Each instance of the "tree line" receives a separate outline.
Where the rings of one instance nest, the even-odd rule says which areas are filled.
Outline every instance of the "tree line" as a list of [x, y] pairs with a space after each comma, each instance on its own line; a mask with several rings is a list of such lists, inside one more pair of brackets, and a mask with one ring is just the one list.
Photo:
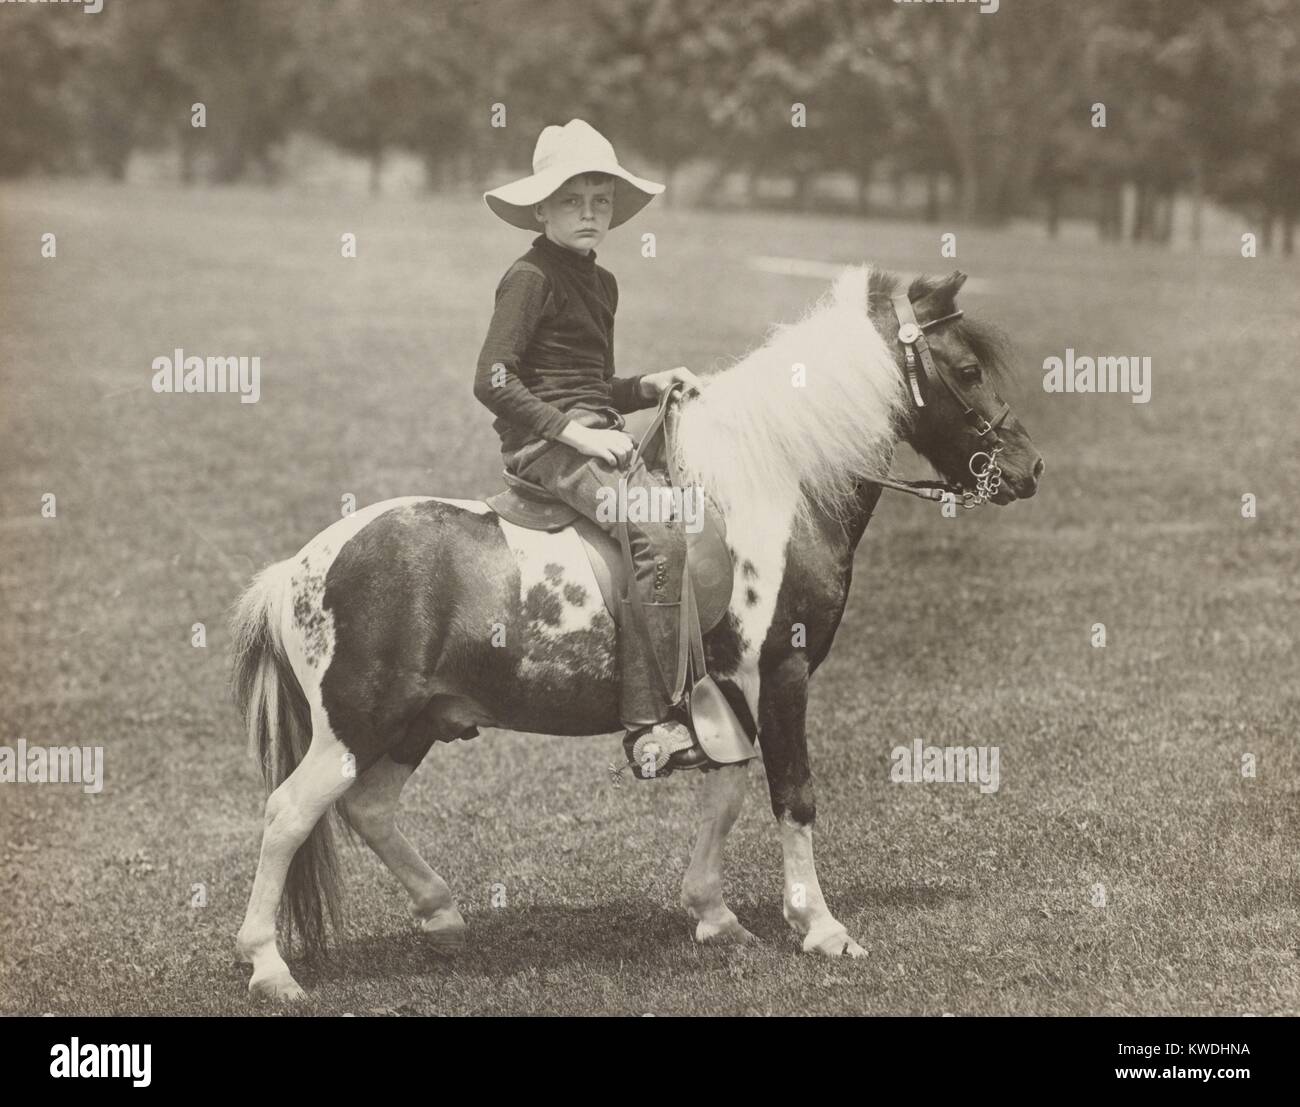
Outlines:
[[[925, 180], [926, 214], [988, 224], [1035, 212], [1054, 230], [1063, 215], [1088, 214], [1102, 236], [1169, 241], [1174, 196], [1190, 196], [1194, 239], [1206, 199], [1246, 213], [1259, 225], [1264, 246], [1292, 251], [1300, 200], [1300, 0], [1003, 0], [997, 13], [983, 14], [975, 4], [900, 4], [879, 0], [349, 0], [130, 0], [88, 17], [74, 8], [8, 7], [0, 14], [0, 175], [97, 172], [121, 178], [134, 151], [174, 150], [182, 180], [277, 179], [284, 141], [294, 132], [308, 132], [370, 162], [375, 183], [388, 153], [400, 149], [421, 159], [433, 188], [478, 183], [500, 164], [525, 165], [540, 126], [581, 114], [667, 177], [702, 160], [751, 184], [776, 175], [794, 184], [786, 203], [815, 208], [818, 182], [832, 172], [857, 182], [856, 205], [870, 211], [873, 180]], [[204, 104], [210, 126], [193, 127], [194, 103]], [[493, 127], [493, 105], [505, 105], [507, 126]]]

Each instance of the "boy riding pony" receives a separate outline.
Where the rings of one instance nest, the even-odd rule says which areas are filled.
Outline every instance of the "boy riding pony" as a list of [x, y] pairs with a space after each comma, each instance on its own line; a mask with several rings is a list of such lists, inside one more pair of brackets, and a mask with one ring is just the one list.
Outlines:
[[[507, 471], [543, 487], [616, 538], [618, 524], [598, 511], [605, 489], [651, 489], [667, 482], [639, 461], [629, 470], [635, 444], [624, 430], [623, 414], [655, 405], [663, 393], [679, 383], [694, 391], [701, 382], [685, 367], [632, 377], [615, 378], [613, 340], [618, 291], [614, 275], [596, 263], [595, 250], [610, 229], [627, 221], [665, 187], [622, 169], [611, 144], [586, 122], [576, 118], [563, 126], [546, 126], [534, 147], [533, 174], [483, 194], [491, 211], [515, 227], [539, 232], [529, 251], [514, 262], [498, 284], [493, 317], [477, 365], [473, 394], [493, 412]], [[710, 763], [694, 737], [680, 703], [667, 703], [660, 674], [676, 671], [686, 539], [681, 518], [651, 522], [626, 522], [635, 578], [648, 635], [625, 626], [620, 630], [621, 720], [628, 729], [627, 744], [647, 733], [671, 753], [667, 765], [676, 771]]]

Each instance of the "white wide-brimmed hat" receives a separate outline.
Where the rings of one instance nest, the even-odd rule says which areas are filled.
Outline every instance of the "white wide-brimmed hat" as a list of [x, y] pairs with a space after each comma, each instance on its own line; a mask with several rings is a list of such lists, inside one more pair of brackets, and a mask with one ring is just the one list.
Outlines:
[[538, 231], [545, 229], [533, 214], [533, 206], [545, 199], [570, 178], [581, 173], [600, 172], [616, 177], [611, 229], [627, 221], [664, 189], [664, 185], [634, 175], [619, 165], [612, 144], [582, 119], [572, 119], [562, 127], [551, 125], [544, 128], [536, 143], [532, 161], [533, 174], [484, 193], [484, 200], [495, 214], [516, 227]]

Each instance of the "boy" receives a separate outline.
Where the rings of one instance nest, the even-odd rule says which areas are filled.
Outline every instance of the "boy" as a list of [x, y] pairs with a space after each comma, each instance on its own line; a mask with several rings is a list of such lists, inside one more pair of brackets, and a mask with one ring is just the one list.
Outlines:
[[[507, 470], [542, 487], [614, 535], [617, 525], [597, 516], [601, 489], [661, 485], [662, 479], [639, 463], [634, 472], [625, 471], [635, 445], [623, 429], [623, 414], [656, 404], [663, 392], [679, 381], [696, 390], [700, 381], [685, 367], [628, 378], [614, 378], [613, 331], [618, 292], [613, 275], [595, 263], [595, 249], [609, 230], [632, 217], [665, 187], [633, 175], [618, 164], [612, 145], [586, 122], [575, 118], [563, 127], [546, 126], [532, 156], [534, 174], [483, 194], [491, 211], [514, 226], [542, 232], [503, 277], [497, 289], [495, 311], [477, 365], [473, 394], [495, 414]], [[708, 763], [676, 704], [668, 703], [661, 674], [670, 682], [676, 669], [685, 536], [678, 519], [665, 522], [628, 523], [628, 534], [648, 635], [641, 635], [626, 617], [620, 630], [621, 718], [629, 732], [625, 744], [646, 735], [668, 758], [671, 769], [696, 768]]]

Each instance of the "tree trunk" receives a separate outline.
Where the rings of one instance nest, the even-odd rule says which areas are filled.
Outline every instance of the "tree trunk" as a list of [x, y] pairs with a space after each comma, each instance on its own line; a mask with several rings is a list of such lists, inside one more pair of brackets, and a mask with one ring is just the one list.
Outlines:
[[[700, 195], [700, 207], [707, 210], [715, 209], [718, 205], [717, 197], [729, 171], [726, 159], [715, 164], [703, 186]], [[751, 206], [754, 186], [753, 168], [747, 165], [741, 168], [745, 178], [744, 194], [746, 206]]]
[[992, 210], [993, 219], [999, 225], [1006, 223], [1010, 218], [1015, 208], [1014, 187], [1009, 178], [1003, 177], [998, 186]]
[[425, 190], [430, 193], [435, 193], [440, 190], [445, 169], [444, 159], [440, 157], [434, 149], [430, 148], [422, 151], [421, 159], [423, 163], [425, 172]]
[[1145, 182], [1138, 182], [1136, 187], [1133, 223], [1131, 229], [1131, 241], [1136, 243], [1143, 240], [1148, 234], [1148, 230], [1150, 211], [1150, 190]]
[[1012, 197], [1009, 175], [998, 170], [998, 166], [982, 164], [977, 157], [962, 158], [961, 171], [962, 176], [960, 209], [963, 220], [975, 223], [998, 225], [1006, 221]]
[[814, 206], [813, 199], [813, 187], [817, 174], [816, 170], [796, 171], [796, 189], [795, 204], [798, 210], [806, 212], [812, 210]]
[[1108, 240], [1110, 236], [1110, 217], [1112, 209], [1110, 201], [1110, 190], [1106, 181], [1099, 176], [1094, 179], [1092, 186], [1094, 195], [1093, 202], [1098, 239], [1102, 241]]
[[1168, 245], [1172, 238], [1174, 195], [1173, 190], [1166, 190], [1157, 197], [1155, 228], [1155, 241], [1163, 245]]
[[228, 184], [239, 180], [244, 176], [248, 152], [243, 134], [235, 132], [218, 149], [216, 160], [212, 170], [213, 183]]
[[940, 217], [940, 204], [938, 170], [931, 168], [926, 171], [926, 190], [925, 221], [932, 224], [937, 223]]
[[180, 165], [179, 170], [180, 181], [184, 186], [189, 187], [195, 182], [195, 144], [188, 133], [192, 128], [185, 124], [181, 133], [179, 148]]
[[665, 187], [663, 195], [663, 203], [665, 207], [671, 208], [676, 206], [675, 197], [674, 177], [679, 164], [670, 160], [664, 163], [664, 181]]
[[981, 175], [977, 158], [972, 151], [967, 151], [959, 158], [960, 172], [960, 191], [959, 210], [964, 221], [974, 222], [980, 220], [984, 203]]
[[1199, 151], [1194, 154], [1192, 174], [1192, 185], [1191, 196], [1192, 206], [1190, 235], [1194, 249], [1199, 250], [1202, 244], [1203, 230], [1204, 182], [1204, 169], [1202, 156]]

